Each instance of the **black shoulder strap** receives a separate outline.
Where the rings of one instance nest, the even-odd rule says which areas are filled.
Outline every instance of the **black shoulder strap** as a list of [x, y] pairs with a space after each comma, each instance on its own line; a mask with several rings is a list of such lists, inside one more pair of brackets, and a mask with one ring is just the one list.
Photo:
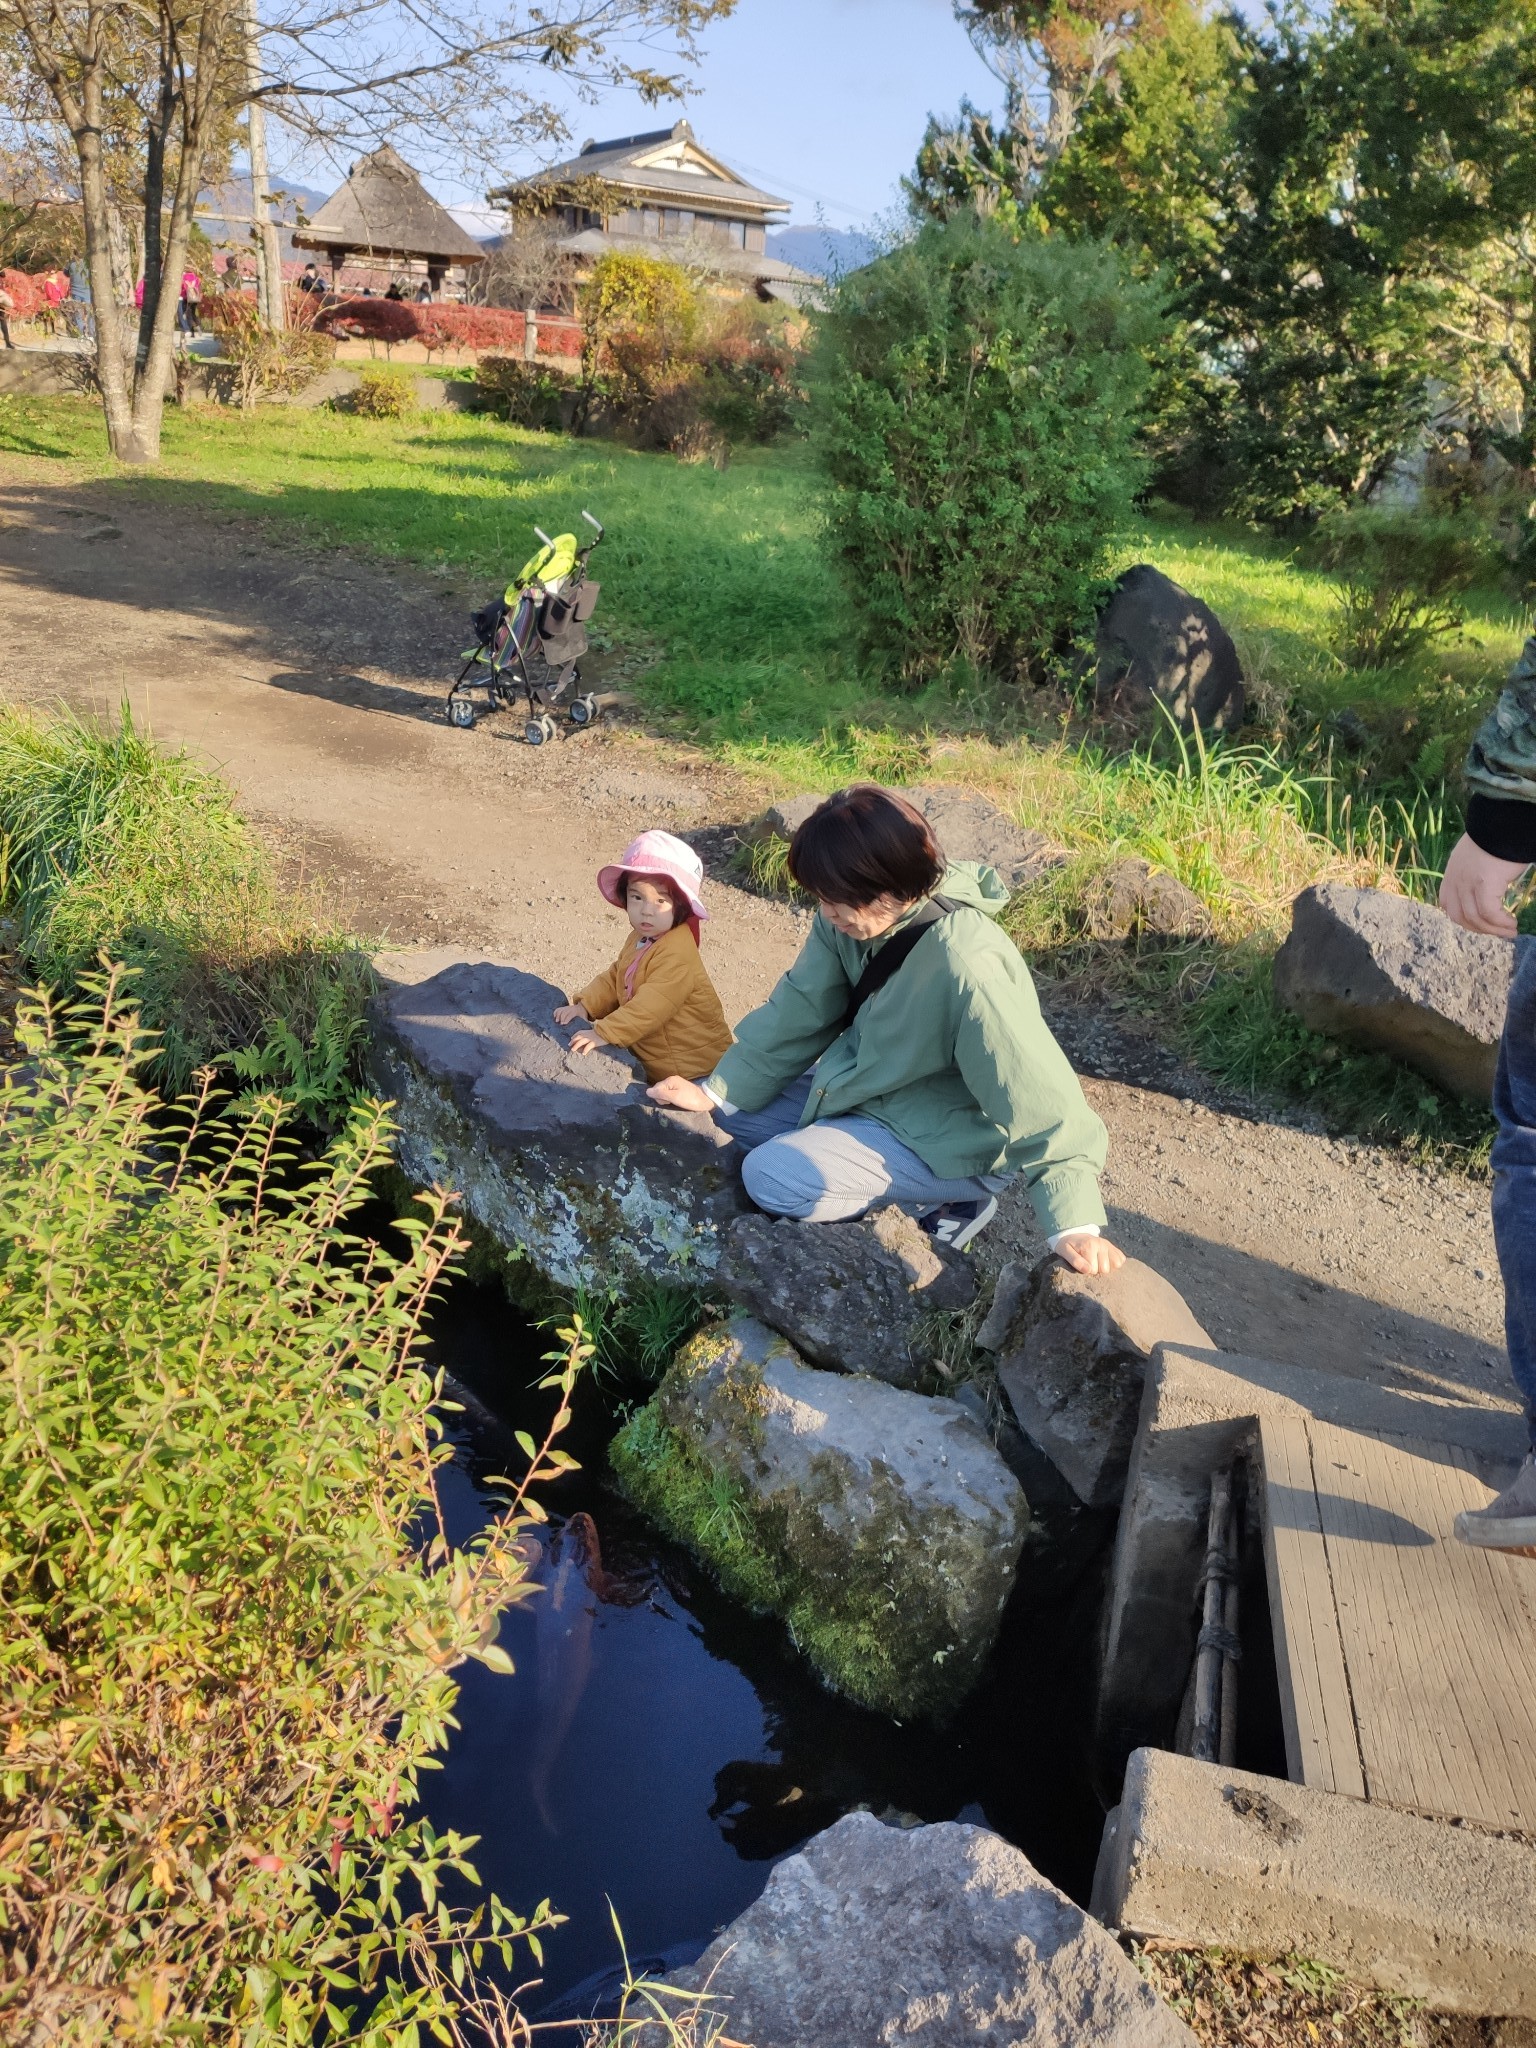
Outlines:
[[869, 959], [853, 989], [842, 1023], [844, 1031], [853, 1022], [862, 1006], [895, 975], [929, 928], [960, 907], [956, 902], [941, 895], [933, 895], [914, 916], [910, 922], [894, 935]]

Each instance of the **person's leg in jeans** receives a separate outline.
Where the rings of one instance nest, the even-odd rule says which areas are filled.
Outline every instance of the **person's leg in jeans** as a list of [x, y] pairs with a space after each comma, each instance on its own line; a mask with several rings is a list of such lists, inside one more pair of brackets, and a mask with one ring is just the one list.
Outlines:
[[15, 345], [12, 338], [7, 316], [4, 310], [0, 308], [0, 337], [6, 349], [14, 349]]
[[951, 1202], [986, 1203], [1000, 1183], [990, 1177], [942, 1178], [885, 1127], [870, 1118], [831, 1118], [769, 1137], [749, 1152], [742, 1165], [743, 1184], [754, 1203], [768, 1213], [816, 1222], [846, 1221], [890, 1202], [917, 1212]]
[[1532, 1448], [1536, 1450], [1536, 943], [1528, 947], [1513, 986], [1499, 1056], [1493, 1101], [1498, 1129], [1491, 1157], [1493, 1180], [1492, 1212], [1497, 1249], [1505, 1290], [1506, 1339], [1513, 1378], [1524, 1403]]
[[1515, 1483], [1483, 1510], [1465, 1511], [1456, 1518], [1456, 1534], [1469, 1543], [1536, 1554], [1536, 946], [1527, 947], [1512, 988], [1499, 1056], [1494, 1095], [1497, 1132], [1491, 1158], [1493, 1178], [1492, 1217], [1505, 1295], [1506, 1338], [1512, 1374], [1523, 1403], [1532, 1452]]
[[754, 1112], [717, 1110], [714, 1114], [716, 1125], [724, 1133], [734, 1139], [744, 1154], [773, 1139], [794, 1131], [798, 1126], [811, 1087], [811, 1074], [807, 1073], [794, 1082], [763, 1110]]

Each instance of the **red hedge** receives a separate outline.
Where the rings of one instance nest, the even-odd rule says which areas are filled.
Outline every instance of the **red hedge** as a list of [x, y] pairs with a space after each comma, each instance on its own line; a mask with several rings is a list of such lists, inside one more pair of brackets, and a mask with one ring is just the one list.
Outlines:
[[11, 269], [0, 270], [0, 283], [15, 302], [15, 318], [19, 321], [28, 321], [36, 317], [45, 305], [42, 277]]
[[406, 342], [419, 337], [423, 322], [417, 308], [405, 302], [373, 297], [357, 297], [343, 300], [318, 312], [314, 324], [318, 331], [332, 331], [391, 344]]

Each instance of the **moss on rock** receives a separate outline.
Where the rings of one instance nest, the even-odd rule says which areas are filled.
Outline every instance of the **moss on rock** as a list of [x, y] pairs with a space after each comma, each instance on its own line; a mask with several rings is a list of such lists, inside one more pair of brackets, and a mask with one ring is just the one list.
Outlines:
[[616, 1437], [609, 1456], [621, 1487], [645, 1513], [710, 1566], [729, 1595], [784, 1620], [796, 1645], [835, 1691], [897, 1717], [945, 1718], [974, 1683], [991, 1649], [1028, 1520], [1022, 1493], [984, 1436], [954, 1404], [807, 1368], [786, 1343], [746, 1317], [704, 1330], [684, 1347], [653, 1398]]

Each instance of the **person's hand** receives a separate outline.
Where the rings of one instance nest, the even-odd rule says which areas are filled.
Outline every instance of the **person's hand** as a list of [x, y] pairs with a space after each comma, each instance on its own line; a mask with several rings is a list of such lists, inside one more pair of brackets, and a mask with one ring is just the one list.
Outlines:
[[575, 1033], [570, 1041], [570, 1049], [579, 1055], [588, 1055], [603, 1047], [607, 1042], [593, 1030], [583, 1030]]
[[566, 1026], [579, 1021], [583, 1022], [590, 1021], [590, 1015], [579, 1001], [558, 1007], [553, 1013], [553, 1020], [557, 1025]]
[[647, 1088], [648, 1099], [659, 1106], [692, 1112], [711, 1112], [715, 1106], [711, 1098], [698, 1083], [679, 1076], [671, 1076]]
[[1502, 900], [1510, 887], [1525, 871], [1526, 864], [1501, 860], [1485, 852], [1471, 837], [1463, 834], [1450, 855], [1442, 881], [1439, 897], [1440, 908], [1452, 921], [1473, 932], [1513, 939], [1517, 934], [1517, 921]]
[[1100, 1235], [1074, 1233], [1060, 1238], [1054, 1254], [1075, 1271], [1087, 1275], [1110, 1274], [1125, 1264], [1125, 1255], [1112, 1242]]

